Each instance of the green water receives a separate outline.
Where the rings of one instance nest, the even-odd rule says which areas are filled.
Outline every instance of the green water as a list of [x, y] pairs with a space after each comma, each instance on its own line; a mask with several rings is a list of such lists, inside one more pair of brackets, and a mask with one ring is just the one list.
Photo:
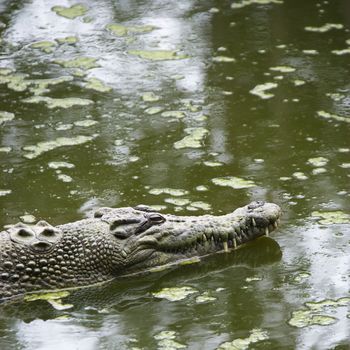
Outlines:
[[[99, 206], [160, 205], [166, 212], [182, 214], [226, 213], [253, 200], [268, 200], [282, 205], [284, 213], [281, 227], [272, 237], [277, 241], [261, 240], [231, 256], [215, 256], [202, 263], [132, 280], [116, 281], [107, 286], [79, 291], [62, 299], [63, 304], [73, 303], [73, 308], [57, 311], [44, 300], [0, 307], [0, 349], [348, 349], [350, 338], [349, 289], [350, 211], [350, 4], [348, 0], [310, 1], [297, 0], [228, 2], [210, 1], [80, 1], [81, 6], [71, 7], [75, 1], [0, 1], [0, 226], [17, 223], [24, 214], [56, 224], [82, 219]], [[157, 297], [157, 293], [174, 287], [192, 292], [177, 302]], [[231, 176], [239, 179], [240, 188], [232, 188]], [[182, 191], [162, 191], [165, 187]]]

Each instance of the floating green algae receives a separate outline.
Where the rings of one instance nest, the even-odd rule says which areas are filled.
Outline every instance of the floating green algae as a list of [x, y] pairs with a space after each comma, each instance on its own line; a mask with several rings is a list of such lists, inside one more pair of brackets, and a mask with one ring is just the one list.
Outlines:
[[31, 83], [30, 81], [25, 80], [28, 76], [27, 74], [17, 73], [13, 73], [15, 74], [1, 75], [0, 76], [0, 84], [7, 84], [7, 87], [12, 90], [18, 92], [22, 92], [26, 90]]
[[0, 111], [0, 125], [1, 125], [6, 122], [9, 121], [13, 120], [15, 118], [15, 114], [13, 113], [8, 112], [4, 111]]
[[149, 193], [153, 195], [168, 194], [172, 196], [180, 196], [187, 195], [189, 192], [186, 190], [181, 189], [165, 188], [154, 188], [149, 191]]
[[100, 92], [109, 92], [113, 89], [112, 88], [108, 86], [102, 81], [96, 78], [90, 78], [86, 80], [86, 84], [84, 86], [85, 88], [94, 90]]
[[323, 33], [326, 32], [327, 32], [333, 29], [342, 29], [345, 27], [341, 24], [327, 23], [325, 25], [318, 27], [316, 27], [308, 26], [304, 28], [306, 31]]
[[35, 145], [27, 146], [23, 147], [23, 150], [27, 152], [23, 156], [28, 159], [32, 159], [36, 158], [42, 154], [57, 148], [69, 146], [80, 145], [88, 142], [94, 139], [96, 136], [86, 136], [80, 135], [73, 138], [63, 137], [57, 138], [56, 140], [39, 142], [39, 143]]
[[0, 189], [0, 197], [8, 195], [12, 193], [12, 190], [9, 190], [5, 189], [7, 190]]
[[86, 99], [69, 97], [65, 98], [53, 98], [45, 96], [35, 96], [24, 99], [23, 98], [23, 102], [28, 103], [40, 103], [42, 102], [46, 104], [49, 109], [60, 108], [66, 108], [64, 109], [70, 108], [74, 106], [85, 106], [90, 105], [94, 103], [92, 100]]
[[332, 100], [337, 102], [340, 101], [346, 97], [346, 95], [338, 93], [326, 93], [326, 96], [331, 98]]
[[61, 311], [62, 310], [66, 310], [71, 308], [74, 306], [71, 304], [63, 304], [61, 299], [70, 295], [71, 294], [67, 291], [57, 291], [59, 292], [55, 292], [36, 294], [32, 294], [25, 296], [24, 297], [24, 301], [32, 302], [33, 301], [42, 300], [46, 301], [51, 305], [57, 310]]
[[274, 95], [270, 93], [266, 93], [266, 91], [270, 90], [277, 87], [278, 85], [277, 83], [267, 82], [267, 83], [256, 85], [253, 89], [249, 91], [250, 93], [259, 97], [263, 99], [268, 99], [274, 97]]
[[317, 175], [320, 174], [325, 173], [328, 171], [324, 168], [322, 167], [318, 167], [314, 169], [313, 168], [312, 173], [313, 175]]
[[196, 297], [195, 301], [199, 304], [205, 303], [212, 302], [218, 299], [210, 295], [209, 292], [205, 292], [200, 295]]
[[309, 178], [302, 172], [294, 172], [292, 175], [295, 179], [300, 180], [306, 180]]
[[196, 187], [196, 190], [200, 192], [208, 191], [209, 190], [208, 187], [203, 185], [200, 185]]
[[261, 329], [253, 329], [250, 333], [249, 337], [245, 338], [240, 338], [236, 339], [231, 342], [226, 342], [220, 345], [217, 349], [218, 350], [245, 350], [250, 348], [250, 345], [256, 343], [260, 341], [267, 340], [269, 337], [267, 332]]
[[302, 272], [300, 273], [294, 277], [293, 281], [297, 283], [301, 283], [302, 282], [310, 277], [310, 273], [304, 272]]
[[[8, 153], [13, 149], [10, 147], [0, 147], [0, 152], [4, 153]], [[1, 122], [0, 124], [1, 126]]]
[[58, 174], [57, 177], [60, 181], [67, 183], [71, 182], [73, 181], [72, 177], [69, 176], [65, 174]]
[[70, 19], [74, 19], [77, 17], [85, 15], [89, 8], [82, 4], [76, 4], [69, 7], [61, 6], [55, 6], [50, 10], [54, 11], [57, 15]]
[[25, 214], [25, 215], [20, 216], [20, 220], [24, 223], [28, 224], [32, 224], [36, 222], [36, 217], [33, 215], [29, 214]]
[[162, 117], [170, 118], [174, 118], [181, 119], [185, 117], [185, 112], [182, 111], [178, 111], [175, 110], [171, 111], [166, 111], [162, 113], [161, 114]]
[[339, 165], [341, 168], [348, 169], [350, 168], [350, 163], [343, 163]]
[[350, 223], [350, 214], [345, 213], [341, 211], [331, 211], [325, 212], [315, 211], [311, 213], [311, 216], [314, 217], [319, 218], [320, 225], [321, 224], [325, 225], [334, 224], [346, 224]]
[[172, 204], [176, 206], [184, 206], [189, 204], [190, 202], [190, 200], [186, 198], [166, 198], [163, 200], [167, 203]]
[[75, 79], [71, 76], [63, 76], [55, 78], [39, 79], [32, 79], [27, 81], [33, 86], [30, 86], [29, 90], [35, 95], [41, 95], [41, 94], [49, 92], [49, 91], [48, 87], [53, 85], [61, 84], [61, 83], [73, 81]]
[[4, 67], [0, 67], [0, 75], [5, 76], [10, 74], [13, 73], [13, 70], [9, 68]]
[[191, 207], [192, 207], [203, 210], [207, 211], [212, 209], [210, 204], [206, 203], [202, 201], [194, 201], [196, 202], [191, 202]]
[[350, 54], [350, 48], [345, 48], [347, 49], [337, 50], [333, 50], [330, 52], [336, 55], [341, 55]]
[[204, 139], [209, 132], [208, 130], [202, 127], [194, 127], [192, 128], [187, 128], [186, 127], [185, 132], [190, 135], [184, 137], [183, 139], [174, 143], [174, 148], [176, 149], [191, 148], [201, 148], [203, 144]]
[[70, 60], [56, 60], [53, 62], [65, 68], [77, 68], [83, 70], [88, 70], [90, 69], [99, 67], [99, 65], [96, 58], [83, 56], [80, 56]]
[[256, 185], [253, 181], [249, 180], [247, 180], [237, 177], [231, 176], [227, 176], [225, 177], [221, 177], [212, 179], [211, 181], [215, 184], [219, 186], [223, 186], [230, 187], [234, 189], [242, 189], [255, 187]]
[[163, 111], [164, 109], [163, 107], [159, 106], [153, 106], [155, 107], [150, 107], [146, 109], [145, 110], [144, 112], [149, 115], [152, 115], [157, 114]]
[[317, 55], [320, 53], [316, 50], [312, 49], [306, 49], [301, 51], [303, 52], [303, 53], [307, 55]]
[[161, 332], [155, 335], [154, 337], [157, 341], [157, 349], [160, 350], [171, 350], [182, 349], [186, 348], [186, 346], [174, 340], [176, 337], [177, 333], [173, 331], [161, 331]]
[[292, 316], [288, 322], [289, 325], [299, 328], [310, 326], [319, 325], [324, 326], [334, 324], [337, 320], [336, 318], [325, 314], [320, 314], [321, 312], [325, 312], [329, 309], [333, 309], [338, 307], [347, 306], [350, 304], [350, 297], [344, 297], [336, 300], [328, 299], [322, 300], [318, 302], [309, 302], [305, 303], [305, 308], [292, 312]]
[[218, 167], [223, 165], [223, 163], [211, 161], [205, 161], [202, 163], [206, 166], [211, 167]]
[[153, 92], [145, 92], [142, 96], [143, 101], [146, 102], [155, 102], [159, 100], [161, 98]]
[[189, 57], [188, 55], [182, 54], [175, 50], [131, 50], [127, 52], [132, 55], [137, 56], [143, 59], [158, 61], [165, 60], [176, 60], [185, 59]]
[[156, 292], [152, 293], [153, 296], [157, 298], [164, 299], [171, 301], [179, 301], [184, 299], [188, 297], [189, 295], [194, 294], [198, 292], [197, 290], [193, 288], [188, 286], [183, 286], [185, 287], [164, 288], [158, 292]]
[[65, 168], [70, 169], [75, 167], [75, 165], [74, 164], [62, 161], [52, 161], [48, 163], [48, 167], [52, 169], [58, 169]]
[[57, 43], [61, 45], [64, 44], [72, 45], [76, 44], [79, 40], [78, 37], [74, 36], [66, 36], [68, 37], [58, 38], [55, 39]]
[[296, 70], [294, 67], [286, 66], [277, 66], [273, 67], [268, 68], [272, 71], [284, 73], [288, 73], [293, 72]]
[[324, 118], [329, 119], [333, 119], [338, 121], [350, 123], [350, 118], [341, 116], [334, 114], [329, 113], [325, 111], [317, 111], [317, 115]]
[[98, 124], [98, 121], [89, 119], [85, 120], [76, 121], [75, 120], [74, 125], [80, 127], [90, 127], [94, 125]]
[[111, 23], [106, 26], [106, 29], [116, 36], [121, 36], [119, 37], [125, 36], [129, 34], [137, 34], [148, 33], [152, 31], [157, 28], [157, 27], [150, 25], [142, 25], [126, 26], [119, 24], [115, 23]]
[[237, 61], [234, 58], [225, 56], [216, 56], [212, 58], [213, 62], [224, 63], [231, 63]]
[[50, 53], [53, 52], [53, 51], [57, 45], [56, 42], [50, 41], [39, 41], [30, 45], [31, 48], [38, 49], [46, 53]]
[[327, 158], [323, 157], [317, 157], [313, 158], [309, 158], [307, 162], [309, 164], [315, 167], [323, 167], [327, 164], [329, 160]]
[[281, 0], [244, 0], [240, 2], [235, 2], [231, 4], [231, 8], [234, 9], [238, 9], [254, 4], [260, 5], [275, 4], [283, 4], [283, 1]]

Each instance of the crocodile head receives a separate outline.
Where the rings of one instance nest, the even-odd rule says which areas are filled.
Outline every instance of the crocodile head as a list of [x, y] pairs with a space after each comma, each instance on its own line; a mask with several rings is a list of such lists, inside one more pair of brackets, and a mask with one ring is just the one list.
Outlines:
[[43, 221], [39, 221], [36, 225], [17, 224], [0, 233], [0, 300], [31, 292], [54, 289], [62, 289], [90, 285], [109, 280], [117, 276], [135, 274], [155, 270], [184, 262], [185, 263], [216, 252], [228, 252], [260, 236], [267, 235], [277, 227], [281, 211], [277, 205], [263, 202], [254, 202], [227, 215], [217, 216], [208, 215], [198, 216], [178, 216], [161, 214], [145, 206], [118, 208], [101, 208], [95, 212], [94, 217], [54, 227]]
[[246, 206], [239, 208], [230, 214], [219, 216], [206, 215], [200, 216], [185, 216], [165, 215], [157, 212], [146, 206], [138, 206], [134, 208], [101, 208], [95, 214], [95, 218], [99, 218], [109, 224], [110, 232], [114, 237], [113, 262], [115, 274], [131, 274], [145, 271], [194, 259], [217, 252], [228, 252], [261, 236], [267, 235], [277, 228], [281, 212], [280, 207], [276, 204], [261, 202], [253, 202]]

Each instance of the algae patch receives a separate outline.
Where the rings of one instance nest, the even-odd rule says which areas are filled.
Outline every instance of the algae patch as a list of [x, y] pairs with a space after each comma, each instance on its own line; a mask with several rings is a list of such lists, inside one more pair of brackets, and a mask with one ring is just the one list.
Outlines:
[[8, 112], [4, 111], [0, 111], [0, 125], [1, 125], [6, 122], [9, 121], [13, 120], [15, 118], [15, 114], [13, 113]]
[[335, 317], [323, 314], [320, 312], [325, 312], [329, 309], [335, 308], [343, 306], [348, 306], [350, 303], [350, 297], [344, 297], [336, 300], [328, 299], [323, 300], [318, 302], [309, 302], [305, 303], [305, 308], [298, 310], [292, 312], [292, 316], [288, 322], [288, 324], [294, 327], [300, 328], [317, 325], [324, 326], [333, 324], [338, 321]]
[[192, 128], [187, 128], [186, 127], [185, 132], [190, 135], [184, 137], [183, 139], [174, 143], [174, 148], [176, 149], [191, 148], [201, 148], [203, 144], [204, 139], [209, 132], [208, 130], [202, 127], [194, 127]]
[[311, 213], [311, 217], [319, 218], [320, 225], [321, 224], [325, 225], [334, 224], [346, 224], [350, 223], [350, 214], [347, 214], [341, 211], [331, 211], [325, 212], [315, 211]]
[[172, 196], [181, 196], [185, 195], [189, 193], [187, 190], [180, 189], [166, 188], [154, 188], [149, 191], [149, 193], [153, 195], [168, 194]]
[[171, 111], [166, 111], [162, 113], [161, 114], [162, 117], [169, 118], [174, 118], [181, 119], [185, 117], [185, 113], [182, 111], [178, 111], [175, 110]]
[[213, 183], [219, 186], [230, 187], [234, 189], [242, 189], [255, 187], [256, 185], [253, 181], [249, 180], [247, 180], [237, 177], [231, 176], [228, 176], [224, 177], [217, 178], [211, 179]]
[[46, 53], [50, 53], [53, 52], [53, 51], [57, 45], [55, 42], [51, 41], [39, 41], [30, 45], [31, 48], [38, 49]]
[[250, 348], [250, 345], [256, 343], [260, 341], [267, 340], [269, 337], [267, 332], [261, 329], [253, 329], [250, 333], [249, 337], [245, 338], [238, 338], [234, 340], [231, 342], [226, 342], [220, 345], [217, 349], [218, 350], [245, 350]]
[[157, 114], [163, 111], [164, 109], [163, 107], [159, 106], [153, 106], [155, 107], [150, 107], [146, 109], [145, 110], [144, 112], [149, 115], [152, 115]]
[[0, 189], [0, 197], [5, 196], [6, 196], [12, 193], [12, 190], [7, 189], [5, 190]]
[[269, 99], [273, 97], [275, 96], [271, 93], [267, 93], [265, 92], [274, 88], [277, 88], [278, 84], [277, 83], [267, 82], [267, 83], [256, 85], [253, 89], [249, 91], [250, 93], [259, 97], [263, 99]]
[[339, 30], [344, 28], [345, 27], [341, 24], [327, 23], [325, 25], [318, 27], [316, 27], [308, 26], [304, 28], [307, 31], [313, 32], [324, 33], [329, 31], [333, 29], [335, 29]]
[[323, 167], [327, 164], [329, 160], [327, 158], [323, 157], [316, 157], [314, 158], [309, 158], [307, 162], [309, 164], [312, 166], [317, 167]]
[[111, 23], [106, 26], [106, 29], [113, 34], [117, 36], [121, 37], [125, 36], [129, 34], [139, 34], [148, 33], [152, 31], [157, 28], [157, 27], [150, 25], [142, 25], [126, 26], [119, 24], [115, 23]]
[[76, 4], [69, 7], [61, 6], [53, 6], [51, 10], [55, 12], [57, 15], [70, 19], [74, 19], [77, 17], [85, 15], [87, 13], [88, 9], [89, 8], [82, 4]]
[[274, 67], [270, 67], [269, 69], [272, 71], [283, 73], [287, 73], [294, 72], [296, 69], [294, 67], [286, 66], [278, 66]]
[[325, 111], [317, 111], [317, 115], [323, 118], [328, 119], [332, 119], [338, 121], [350, 123], [350, 118], [341, 116], [334, 114], [329, 113]]
[[94, 139], [94, 136], [86, 136], [80, 135], [73, 138], [63, 137], [57, 138], [56, 140], [39, 142], [39, 143], [35, 145], [27, 146], [23, 147], [23, 150], [27, 152], [23, 156], [28, 159], [32, 159], [36, 158], [44, 153], [45, 153], [57, 148], [69, 146], [80, 145], [88, 142]]
[[238, 9], [254, 4], [259, 5], [278, 4], [283, 4], [283, 1], [281, 0], [244, 0], [240, 2], [235, 2], [231, 4], [231, 8], [234, 9]]
[[212, 58], [213, 62], [224, 63], [231, 63], [237, 61], [234, 58], [225, 56], [216, 56]]
[[99, 67], [99, 65], [96, 58], [83, 56], [80, 56], [70, 60], [56, 60], [53, 62], [65, 68], [77, 68], [83, 70], [88, 70], [90, 69]]
[[90, 78], [86, 80], [86, 84], [84, 86], [85, 88], [93, 90], [100, 92], [109, 92], [113, 89], [112, 88], [108, 86], [102, 81], [96, 78]]
[[145, 92], [142, 96], [143, 101], [146, 102], [155, 102], [159, 100], [161, 98], [153, 92]]
[[155, 61], [170, 60], [178, 60], [185, 59], [189, 57], [188, 55], [182, 54], [175, 50], [131, 50], [127, 52], [132, 55], [137, 56], [143, 59], [151, 60]]
[[60, 108], [70, 108], [74, 106], [85, 106], [90, 105], [94, 103], [92, 100], [87, 99], [68, 97], [70, 98], [53, 98], [45, 96], [35, 96], [24, 99], [23, 102], [28, 103], [40, 103], [42, 102], [46, 104], [49, 109]]
[[190, 295], [193, 294], [198, 293], [198, 291], [192, 287], [184, 286], [185, 287], [164, 288], [158, 292], [156, 292], [152, 293], [153, 296], [157, 298], [164, 299], [171, 301], [178, 301], [182, 300], [186, 298]]
[[161, 331], [161, 332], [155, 335], [154, 338], [157, 342], [157, 349], [160, 350], [169, 350], [184, 349], [188, 347], [180, 343], [175, 340], [176, 338], [177, 333], [173, 331]]
[[62, 299], [70, 295], [71, 294], [67, 291], [57, 291], [59, 292], [54, 292], [38, 294], [31, 294], [24, 297], [24, 301], [30, 302], [39, 300], [43, 300], [46, 301], [57, 310], [62, 311], [60, 310], [65, 310], [70, 309], [74, 306], [71, 304], [63, 304]]

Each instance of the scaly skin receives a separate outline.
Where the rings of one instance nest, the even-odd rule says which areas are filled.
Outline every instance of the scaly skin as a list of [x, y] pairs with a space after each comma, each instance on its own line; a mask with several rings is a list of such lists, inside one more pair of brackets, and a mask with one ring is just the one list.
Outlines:
[[228, 252], [260, 236], [267, 235], [276, 228], [282, 211], [275, 203], [254, 202], [229, 214], [220, 216], [177, 216], [160, 214], [145, 206], [118, 208], [102, 208], [96, 211], [93, 218], [53, 227], [42, 220], [35, 225], [17, 224], [0, 233], [0, 300], [38, 291], [86, 286], [110, 280], [117, 276], [141, 273], [153, 269], [221, 251]]

